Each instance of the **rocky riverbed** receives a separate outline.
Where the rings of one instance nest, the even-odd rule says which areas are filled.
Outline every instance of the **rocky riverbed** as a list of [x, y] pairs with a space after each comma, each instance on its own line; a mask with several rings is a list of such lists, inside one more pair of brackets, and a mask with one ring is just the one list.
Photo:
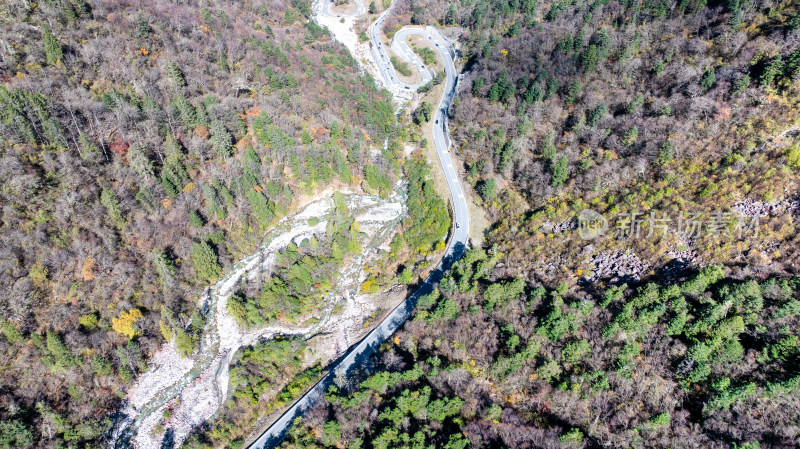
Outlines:
[[[282, 336], [298, 336], [308, 339], [322, 334], [326, 343], [317, 345], [313, 362], [324, 362], [338, 356], [359, 338], [366, 330], [364, 325], [379, 308], [375, 295], [361, 295], [359, 288], [365, 277], [364, 266], [385, 251], [405, 213], [404, 199], [399, 195], [384, 199], [369, 195], [346, 194], [348, 209], [360, 227], [363, 252], [344, 266], [335, 288], [326, 298], [321, 315], [310, 317], [295, 325], [277, 324], [254, 330], [241, 330], [227, 310], [227, 301], [242, 280], [269, 277], [277, 252], [292, 243], [299, 244], [308, 237], [325, 235], [328, 215], [333, 209], [332, 192], [325, 192], [305, 205], [296, 213], [284, 219], [267, 235], [258, 251], [236, 264], [230, 273], [207, 290], [201, 298], [199, 306], [206, 311], [206, 325], [199, 352], [188, 358], [182, 358], [171, 343], [166, 345], [152, 358], [149, 369], [138, 378], [126, 397], [127, 405], [123, 412], [126, 417], [118, 422], [114, 442], [117, 447], [160, 448], [167, 439], [176, 447], [199, 425], [213, 416], [228, 397], [228, 373], [231, 359], [238, 350], [261, 340]], [[167, 408], [170, 412], [167, 419], [163, 413]]]

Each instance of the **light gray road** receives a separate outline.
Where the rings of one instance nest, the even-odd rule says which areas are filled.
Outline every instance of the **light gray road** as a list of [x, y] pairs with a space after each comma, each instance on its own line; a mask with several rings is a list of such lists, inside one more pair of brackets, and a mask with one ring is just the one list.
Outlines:
[[[292, 422], [312, 407], [325, 393], [337, 374], [347, 375], [362, 363], [375, 349], [395, 332], [410, 316], [419, 298], [431, 292], [441, 279], [443, 274], [466, 250], [469, 232], [469, 219], [466, 200], [449, 150], [450, 138], [447, 129], [447, 112], [455, 95], [457, 77], [453, 60], [456, 54], [451, 44], [434, 27], [424, 28], [402, 28], [395, 36], [395, 41], [404, 39], [411, 34], [419, 34], [434, 43], [444, 63], [446, 75], [443, 95], [437, 107], [432, 122], [435, 147], [450, 191], [453, 223], [445, 255], [423, 285], [387, 315], [382, 322], [342, 357], [331, 363], [328, 373], [304, 395], [300, 398], [251, 445], [251, 449], [273, 448], [281, 442]], [[405, 90], [407, 85], [399, 81], [389, 61], [389, 57], [380, 39], [380, 28], [394, 4], [372, 25], [369, 33], [380, 72], [386, 85]], [[412, 59], [417, 57], [406, 47], [410, 55], [405, 52], [395, 52], [401, 57], [407, 58], [422, 72], [429, 71]], [[408, 86], [408, 90], [416, 90], [421, 84]], [[323, 13], [330, 1], [324, 0]], [[361, 0], [356, 0], [362, 8]]]
[[[381, 38], [381, 31], [386, 19], [398, 2], [394, 2], [386, 11], [385, 10], [370, 27], [368, 32], [371, 42], [371, 51], [381, 77], [390, 92], [403, 94], [407, 91], [413, 91], [430, 81], [433, 77], [433, 72], [425, 67], [423, 63], [405, 42], [405, 38], [412, 34], [426, 35], [422, 29], [418, 29], [406, 27], [396, 33], [391, 46], [392, 51], [401, 59], [412, 64], [421, 75], [422, 80], [416, 84], [402, 82], [390, 60], [390, 57]], [[442, 36], [437, 32], [440, 38]]]

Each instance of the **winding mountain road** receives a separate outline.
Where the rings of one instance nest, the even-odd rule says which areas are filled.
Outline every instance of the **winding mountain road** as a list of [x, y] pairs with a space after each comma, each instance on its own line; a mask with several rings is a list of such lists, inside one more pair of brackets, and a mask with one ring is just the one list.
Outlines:
[[[432, 123], [435, 148], [450, 191], [453, 223], [444, 257], [423, 284], [402, 303], [390, 312], [379, 325], [328, 367], [328, 373], [270, 426], [249, 448], [254, 449], [272, 448], [278, 445], [295, 419], [301, 416], [323, 396], [337, 375], [347, 375], [368, 357], [410, 317], [419, 298], [433, 291], [445, 272], [466, 250], [469, 232], [469, 218], [465, 196], [449, 151], [451, 143], [447, 126], [447, 112], [455, 96], [457, 77], [454, 62], [456, 53], [453, 47], [438, 30], [430, 26], [423, 28], [406, 27], [396, 33], [391, 48], [396, 55], [414, 65], [423, 77], [419, 84], [407, 84], [401, 81], [390, 62], [390, 58], [380, 36], [380, 31], [389, 13], [394, 8], [394, 4], [371, 25], [369, 32], [373, 54], [383, 82], [392, 93], [404, 90], [415, 90], [433, 78], [433, 72], [420, 61], [404, 41], [407, 37], [414, 34], [427, 38], [435, 45], [442, 60], [446, 74], [443, 94], [434, 114]], [[321, 14], [339, 17], [329, 11], [331, 0], [323, 0]], [[358, 4], [357, 15], [365, 11], [362, 0], [356, 0]]]

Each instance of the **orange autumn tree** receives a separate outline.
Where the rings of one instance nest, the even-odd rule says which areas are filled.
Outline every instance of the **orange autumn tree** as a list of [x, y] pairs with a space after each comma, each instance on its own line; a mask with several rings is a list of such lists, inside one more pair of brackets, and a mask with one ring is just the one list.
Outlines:
[[90, 257], [85, 259], [81, 271], [82, 278], [86, 281], [91, 281], [96, 279], [97, 275], [95, 271], [96, 268], [95, 259]]

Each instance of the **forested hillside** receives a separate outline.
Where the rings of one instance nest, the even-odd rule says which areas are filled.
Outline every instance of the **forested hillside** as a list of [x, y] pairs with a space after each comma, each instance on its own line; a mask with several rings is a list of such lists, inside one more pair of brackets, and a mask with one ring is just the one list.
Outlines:
[[[522, 270], [535, 270], [534, 277], [553, 284], [570, 277], [583, 278], [595, 268], [585, 257], [634, 249], [644, 268], [661, 267], [678, 256], [688, 263], [744, 264], [759, 272], [794, 272], [798, 261], [796, 234], [788, 210], [796, 210], [800, 145], [797, 141], [800, 64], [800, 7], [793, 1], [764, 1], [575, 1], [443, 2], [421, 0], [401, 2], [386, 29], [394, 29], [405, 23], [437, 23], [461, 38], [464, 72], [456, 102], [450, 112], [452, 133], [470, 182], [496, 222], [488, 240], [508, 251], [520, 252], [511, 259]], [[574, 218], [583, 209], [593, 209], [609, 220], [627, 215], [702, 216], [732, 212], [760, 218], [762, 227], [771, 231], [750, 242], [704, 235], [695, 241], [670, 235], [656, 239], [594, 242], [583, 258], [571, 255], [583, 251], [584, 241], [566, 238], [562, 232], [575, 227]]]
[[434, 293], [420, 300], [415, 317], [387, 344], [362, 376], [331, 389], [324, 404], [294, 426], [282, 448], [391, 448], [457, 448], [700, 447], [723, 448], [788, 447], [796, 445], [800, 378], [797, 361], [800, 348], [797, 331], [799, 307], [797, 278], [760, 282], [726, 278], [721, 267], [711, 266], [669, 285], [648, 283], [637, 288], [615, 287], [601, 293], [588, 288], [570, 292], [565, 283], [552, 290], [530, 286], [520, 278], [499, 277], [501, 255], [492, 251], [472, 250], [459, 262]]
[[[650, 267], [667, 264], [676, 252], [691, 252], [690, 260], [705, 263], [738, 263], [773, 272], [795, 270], [798, 254], [790, 216], [773, 210], [796, 202], [799, 145], [793, 137], [797, 134], [800, 66], [800, 8], [792, 2], [727, 1], [632, 2], [590, 1], [463, 3], [458, 7], [416, 2], [411, 10], [443, 23], [463, 26], [467, 76], [452, 114], [454, 136], [473, 184], [499, 222], [497, 244], [518, 250], [557, 246], [552, 255], [582, 251], [582, 243], [565, 240], [559, 233], [583, 208], [592, 208], [610, 219], [627, 214], [710, 214], [735, 210], [755, 215], [742, 206], [751, 201], [759, 204], [763, 227], [772, 231], [755, 242], [739, 242], [704, 236], [697, 243], [670, 237], [623, 244], [599, 242], [589, 255], [635, 247], [636, 253]], [[545, 266], [535, 268], [537, 278], [557, 283], [576, 272], [592, 269], [570, 257], [566, 260], [549, 257]], [[529, 240], [538, 231], [545, 241]], [[570, 272], [552, 270], [564, 263]], [[514, 259], [525, 265], [528, 254]], [[548, 239], [549, 230], [555, 230], [555, 239]]]
[[[456, 153], [494, 223], [487, 232], [487, 247], [471, 250], [452, 269], [433, 294], [420, 300], [414, 316], [357, 374], [331, 388], [325, 401], [294, 427], [281, 447], [415, 448], [694, 447], [729, 448], [794, 447], [798, 445], [799, 376], [797, 252], [800, 70], [800, 7], [796, 2], [747, 0], [714, 1], [538, 0], [466, 1], [402, 0], [384, 32], [409, 24], [438, 24], [460, 40], [464, 72], [450, 117]], [[579, 233], [576, 216], [588, 208], [609, 220], [609, 235], [585, 240]], [[687, 232], [677, 217], [699, 220], [698, 233]], [[615, 217], [642, 218], [615, 229]], [[651, 219], [669, 216], [663, 235]]]
[[[110, 2], [74, 0], [47, 0], [40, 2], [4, 2], [0, 7], [0, 207], [0, 285], [5, 294], [0, 309], [0, 447], [93, 447], [107, 440], [112, 414], [152, 353], [171, 338], [186, 357], [196, 351], [204, 319], [196, 303], [201, 291], [257, 246], [265, 231], [300, 202], [326, 187], [343, 187], [387, 196], [407, 167], [417, 182], [412, 196], [435, 215], [411, 217], [402, 224], [408, 235], [396, 238], [392, 268], [405, 267], [407, 273], [441, 246], [442, 226], [430, 227], [431, 220], [448, 221], [440, 199], [428, 189], [420, 193], [426, 179], [402, 153], [403, 130], [395, 117], [390, 97], [359, 71], [355, 59], [309, 18], [311, 4], [306, 0], [241, 2]], [[266, 312], [249, 318], [260, 324], [276, 317]], [[394, 272], [379, 275], [394, 280]], [[318, 257], [329, 257], [327, 247]]]

